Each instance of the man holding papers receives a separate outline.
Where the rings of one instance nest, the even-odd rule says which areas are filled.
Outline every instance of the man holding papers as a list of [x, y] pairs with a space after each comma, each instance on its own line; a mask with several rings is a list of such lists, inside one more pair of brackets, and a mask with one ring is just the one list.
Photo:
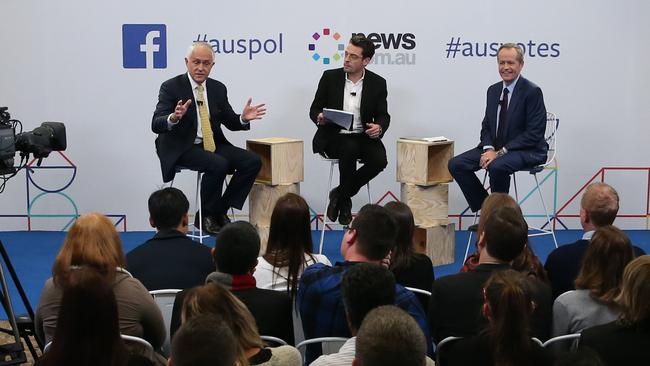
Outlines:
[[[352, 206], [351, 199], [358, 191], [385, 168], [387, 164], [386, 151], [381, 140], [390, 123], [390, 116], [387, 110], [387, 89], [385, 79], [366, 69], [375, 53], [375, 45], [362, 35], [354, 35], [345, 49], [344, 67], [325, 71], [320, 79], [316, 93], [310, 109], [310, 117], [318, 129], [313, 140], [313, 151], [329, 158], [339, 159], [340, 184], [330, 192], [330, 202], [327, 208], [327, 216], [332, 221], [338, 220], [341, 225], [348, 225], [352, 219], [351, 210]], [[357, 159], [361, 160], [363, 166], [357, 169]]]

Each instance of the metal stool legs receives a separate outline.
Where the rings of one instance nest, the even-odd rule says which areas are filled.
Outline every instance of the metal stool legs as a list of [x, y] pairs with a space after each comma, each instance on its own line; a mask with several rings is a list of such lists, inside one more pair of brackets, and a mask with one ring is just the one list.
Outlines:
[[[329, 193], [331, 190], [334, 166], [339, 162], [335, 159], [329, 159], [330, 163], [330, 170], [328, 182], [328, 188], [326, 192], [325, 205], [323, 209], [323, 225], [321, 229], [320, 238], [319, 249], [318, 253], [321, 254], [323, 253], [324, 240], [325, 230], [328, 223], [327, 210], [329, 203]], [[369, 183], [366, 184], [368, 197], [368, 202], [371, 203], [371, 196], [370, 192]]]

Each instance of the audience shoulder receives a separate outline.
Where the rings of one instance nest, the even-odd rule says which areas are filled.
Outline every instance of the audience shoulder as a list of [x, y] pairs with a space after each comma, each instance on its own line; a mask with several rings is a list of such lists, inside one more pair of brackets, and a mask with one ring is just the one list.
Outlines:
[[302, 356], [300, 352], [294, 346], [284, 345], [270, 349], [274, 358], [276, 358], [277, 364], [285, 366], [302, 366]]

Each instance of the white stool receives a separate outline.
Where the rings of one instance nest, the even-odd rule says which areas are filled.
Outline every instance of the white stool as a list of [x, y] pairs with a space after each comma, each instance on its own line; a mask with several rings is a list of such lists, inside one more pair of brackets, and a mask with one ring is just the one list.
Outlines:
[[[203, 239], [209, 237], [209, 235], [203, 235], [202, 226], [202, 218], [201, 195], [201, 185], [203, 173], [196, 170], [197, 177], [196, 182], [195, 198], [194, 207], [198, 211], [199, 215], [199, 224], [198, 228], [193, 224], [192, 223], [193, 228], [191, 234], [188, 233], [187, 236], [193, 239], [198, 239], [200, 243], [203, 243]], [[184, 170], [191, 170], [184, 167], [176, 166], [176, 173], [180, 173]], [[172, 180], [169, 187], [173, 187], [174, 180]], [[198, 229], [198, 236], [196, 231]]]
[[[325, 229], [328, 223], [327, 210], [329, 203], [329, 194], [332, 188], [332, 181], [334, 166], [339, 163], [339, 159], [333, 159], [325, 157], [321, 155], [321, 160], [325, 161], [330, 163], [330, 170], [328, 184], [328, 188], [326, 194], [325, 205], [323, 211], [323, 225], [321, 229], [320, 241], [319, 250], [318, 254], [322, 254], [323, 250]], [[369, 184], [370, 183], [366, 184], [368, 196], [368, 203], [372, 203], [371, 198]]]

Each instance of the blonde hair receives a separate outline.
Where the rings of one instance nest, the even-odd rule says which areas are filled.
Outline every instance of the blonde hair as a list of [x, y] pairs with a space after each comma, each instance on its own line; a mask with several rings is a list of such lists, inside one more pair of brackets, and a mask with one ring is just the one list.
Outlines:
[[249, 364], [245, 354], [249, 350], [255, 348], [264, 348], [263, 343], [259, 335], [255, 320], [246, 306], [228, 290], [219, 284], [212, 283], [193, 288], [186, 294], [183, 304], [182, 313], [182, 321], [183, 323], [196, 316], [202, 314], [212, 314], [222, 319], [231, 329], [236, 339], [238, 346], [238, 359], [241, 365], [245, 366]]
[[112, 222], [105, 216], [99, 213], [91, 213], [80, 215], [70, 229], [54, 262], [52, 271], [55, 281], [59, 284], [64, 283], [68, 273], [72, 266], [86, 266], [94, 268], [107, 278], [112, 280], [117, 267], [124, 267], [126, 262], [120, 238]]
[[620, 319], [623, 324], [629, 325], [633, 325], [650, 321], [650, 255], [643, 255], [630, 262], [625, 268], [620, 293], [616, 300], [621, 304], [622, 308]]

